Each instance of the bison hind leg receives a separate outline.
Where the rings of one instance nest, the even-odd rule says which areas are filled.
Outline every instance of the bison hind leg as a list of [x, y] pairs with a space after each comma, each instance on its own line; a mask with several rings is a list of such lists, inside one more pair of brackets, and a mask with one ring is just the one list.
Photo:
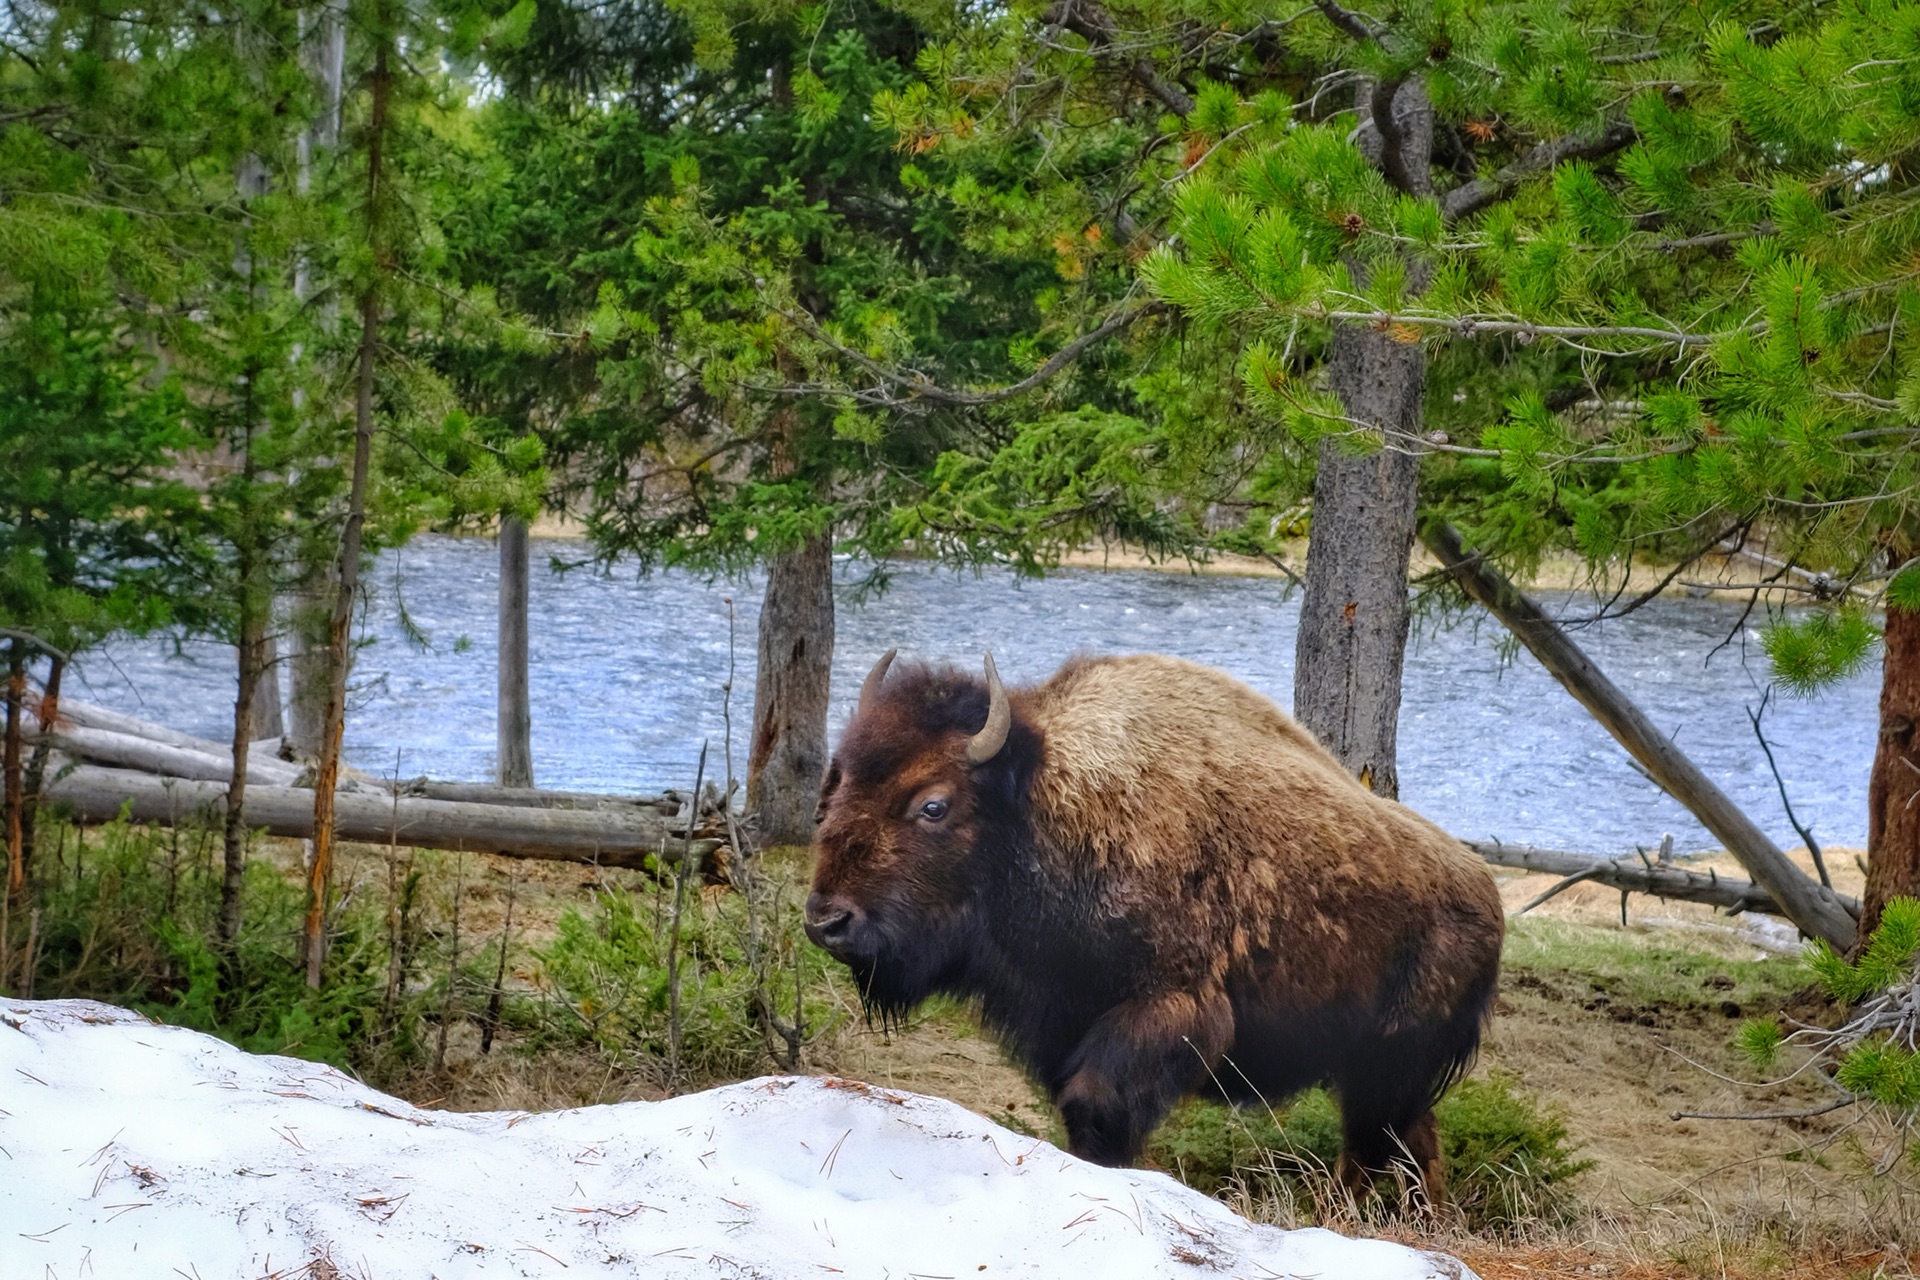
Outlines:
[[1357, 1202], [1370, 1192], [1377, 1177], [1384, 1173], [1410, 1172], [1417, 1200], [1430, 1210], [1440, 1209], [1446, 1202], [1444, 1162], [1435, 1117], [1430, 1107], [1409, 1119], [1383, 1125], [1376, 1116], [1357, 1116], [1352, 1108], [1343, 1103], [1344, 1146], [1335, 1167], [1335, 1175], [1342, 1189]]

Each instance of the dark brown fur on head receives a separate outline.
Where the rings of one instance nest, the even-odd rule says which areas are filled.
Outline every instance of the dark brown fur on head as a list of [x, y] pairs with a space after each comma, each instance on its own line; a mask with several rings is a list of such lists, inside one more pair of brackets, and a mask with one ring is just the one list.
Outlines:
[[989, 685], [950, 668], [906, 665], [874, 685], [844, 735], [823, 787], [807, 932], [853, 971], [870, 1012], [891, 1019], [936, 992], [966, 997], [1059, 1105], [1075, 1153], [1107, 1163], [1130, 1161], [1179, 1096], [1207, 1086], [1236, 1101], [1281, 1097], [1319, 1081], [1340, 1095], [1347, 1142], [1341, 1170], [1355, 1187], [1406, 1151], [1432, 1199], [1440, 1196], [1439, 1154], [1430, 1107], [1471, 1060], [1493, 996], [1503, 924], [1498, 896], [1480, 859], [1414, 813], [1371, 794], [1275, 705], [1222, 674], [1175, 659], [1144, 656], [1071, 661], [1045, 683], [1005, 695], [1011, 721], [1003, 744], [975, 763], [968, 749], [989, 719]]
[[[1017, 719], [1003, 749], [983, 765], [966, 760], [967, 744], [988, 718], [989, 696], [985, 682], [951, 668], [908, 663], [893, 668], [885, 685], [847, 728], [823, 782], [819, 807], [814, 888], [808, 903], [809, 934], [852, 968], [869, 1012], [889, 1021], [938, 991], [955, 989], [979, 933], [984, 895], [995, 882], [993, 855], [1017, 842], [1024, 788], [1043, 752], [1038, 734]], [[945, 806], [937, 818], [929, 817], [929, 802]]]

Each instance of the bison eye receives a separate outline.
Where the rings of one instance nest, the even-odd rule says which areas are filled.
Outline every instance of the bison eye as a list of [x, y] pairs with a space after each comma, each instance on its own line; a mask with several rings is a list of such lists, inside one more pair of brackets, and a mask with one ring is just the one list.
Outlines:
[[918, 815], [930, 821], [936, 822], [944, 818], [948, 811], [948, 801], [938, 798], [933, 798], [926, 801], [919, 807]]

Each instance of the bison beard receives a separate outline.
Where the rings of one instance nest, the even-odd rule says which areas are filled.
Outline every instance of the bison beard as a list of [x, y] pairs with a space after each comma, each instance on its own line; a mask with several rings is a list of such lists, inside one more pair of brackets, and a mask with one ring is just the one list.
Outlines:
[[1340, 1098], [1345, 1139], [1340, 1176], [1356, 1192], [1396, 1161], [1410, 1160], [1432, 1202], [1444, 1191], [1432, 1105], [1471, 1063], [1494, 992], [1503, 923], [1498, 895], [1482, 862], [1403, 806], [1372, 796], [1276, 706], [1220, 673], [1170, 658], [1075, 659], [1044, 684], [1012, 693], [948, 668], [889, 669], [891, 654], [875, 668], [823, 784], [807, 933], [851, 970], [870, 1015], [890, 1023], [934, 993], [965, 997], [1058, 1105], [1075, 1154], [1108, 1165], [1135, 1160], [1153, 1129], [1181, 1096], [1205, 1089], [1236, 1103], [1277, 1099], [1324, 1081]]

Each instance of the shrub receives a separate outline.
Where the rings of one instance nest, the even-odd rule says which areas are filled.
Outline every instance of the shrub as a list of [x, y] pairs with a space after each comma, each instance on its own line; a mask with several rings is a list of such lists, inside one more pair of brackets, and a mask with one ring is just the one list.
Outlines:
[[[1234, 1109], [1215, 1102], [1189, 1101], [1177, 1109], [1150, 1142], [1148, 1158], [1195, 1188], [1215, 1195], [1227, 1193], [1274, 1208], [1277, 1201], [1286, 1219], [1320, 1219], [1341, 1197], [1331, 1178], [1342, 1144], [1338, 1108], [1324, 1089], [1306, 1091], [1281, 1108]], [[1592, 1162], [1579, 1160], [1562, 1116], [1544, 1110], [1510, 1078], [1499, 1075], [1462, 1081], [1436, 1107], [1453, 1205], [1475, 1229], [1505, 1230], [1528, 1223], [1566, 1221], [1577, 1207], [1569, 1183]]]
[[[557, 998], [571, 1020], [554, 1029], [587, 1039], [624, 1068], [662, 1075], [670, 1051], [669, 951], [671, 943], [670, 903], [618, 888], [597, 890], [590, 908], [565, 910], [550, 944], [535, 951], [541, 987]], [[770, 1068], [770, 1044], [759, 1014], [760, 979], [748, 957], [747, 925], [741, 895], [692, 893], [684, 906], [679, 943], [682, 1075], [696, 1079], [734, 1079]], [[757, 945], [766, 951], [766, 995], [774, 1008], [792, 1011], [795, 967], [808, 959], [795, 911], [773, 902], [757, 924]], [[810, 1030], [824, 1024], [827, 1010], [810, 1002], [806, 1022]]]
[[1809, 947], [1805, 960], [1814, 978], [1829, 995], [1852, 1006], [1847, 1020], [1839, 1028], [1801, 1027], [1788, 1034], [1773, 1020], [1754, 1020], [1743, 1025], [1735, 1042], [1758, 1067], [1771, 1067], [1786, 1046], [1798, 1047], [1808, 1055], [1800, 1070], [1814, 1069], [1828, 1075], [1845, 1097], [1893, 1126], [1903, 1144], [1910, 1144], [1920, 1120], [1920, 1056], [1912, 1047], [1920, 1038], [1920, 901], [1902, 897], [1887, 901], [1879, 923], [1855, 962], [1848, 961], [1822, 940]]

